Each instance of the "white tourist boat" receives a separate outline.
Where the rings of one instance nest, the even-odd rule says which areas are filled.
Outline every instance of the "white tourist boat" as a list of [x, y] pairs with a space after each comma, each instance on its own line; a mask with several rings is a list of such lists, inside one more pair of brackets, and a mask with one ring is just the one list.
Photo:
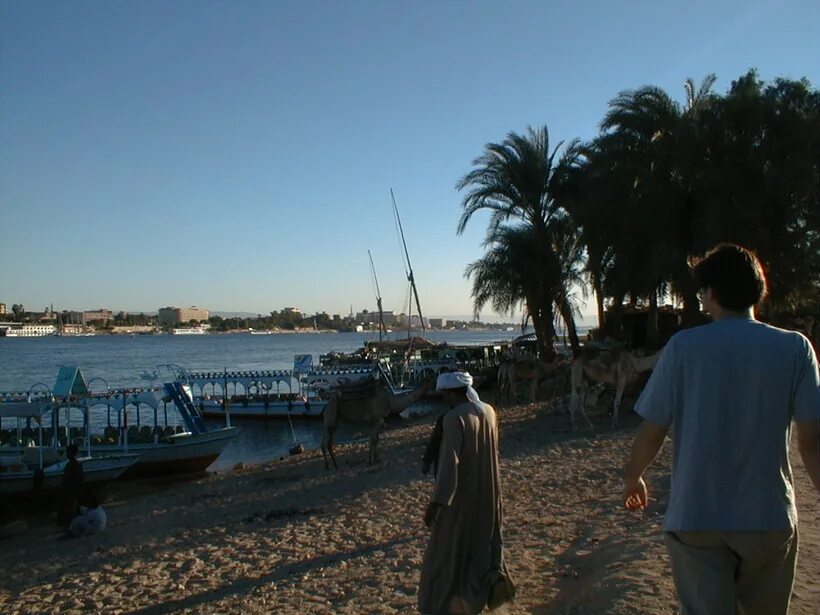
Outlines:
[[210, 327], [209, 325], [202, 325], [194, 327], [186, 327], [176, 328], [172, 329], [172, 335], [203, 335], [209, 333]]
[[[27, 495], [40, 491], [52, 491], [60, 487], [67, 459], [41, 468], [43, 474], [38, 477], [37, 468], [9, 458], [0, 457], [0, 496]], [[89, 484], [99, 484], [117, 479], [136, 463], [138, 454], [119, 454], [96, 457], [77, 457], [83, 468], [84, 481]]]
[[295, 355], [293, 370], [261, 371], [181, 372], [178, 377], [191, 387], [194, 403], [201, 414], [208, 417], [226, 417], [225, 398], [229, 400], [228, 413], [231, 417], [272, 419], [277, 418], [318, 418], [322, 416], [327, 403], [327, 392], [336, 389], [340, 384], [377, 377], [376, 369], [372, 364], [348, 369], [332, 369], [314, 368], [311, 355]]
[[[268, 400], [232, 398], [229, 410], [231, 416], [237, 418], [259, 418], [263, 419], [274, 418], [318, 418], [322, 416], [326, 405], [328, 401], [316, 398], [312, 399]], [[203, 416], [215, 418], [224, 418], [226, 414], [222, 398], [197, 399], [198, 408]]]
[[56, 335], [57, 331], [53, 324], [34, 324], [10, 322], [2, 322], [0, 325], [0, 337], [14, 337], [18, 338], [23, 337], [27, 338], [36, 337], [44, 337]]
[[[136, 455], [135, 463], [123, 474], [127, 477], [155, 474], [171, 474], [203, 471], [217, 459], [232, 439], [238, 435], [239, 428], [229, 426], [209, 430], [193, 403], [189, 386], [176, 381], [153, 389], [90, 392], [80, 370], [75, 367], [62, 367], [55, 386], [56, 406], [43, 417], [51, 426], [44, 430], [46, 445], [56, 449], [63, 449], [69, 441], [79, 441], [81, 450], [86, 449], [89, 456]], [[3, 450], [20, 453], [27, 443], [17, 440], [14, 445]], [[145, 406], [152, 417], [148, 425], [140, 419], [146, 413]], [[7, 440], [10, 433], [6, 432], [3, 436]], [[100, 433], [100, 425], [105, 425]]]
[[[27, 400], [0, 404], [0, 419], [12, 420], [16, 422], [16, 446], [9, 446], [7, 441], [0, 449], [0, 496], [25, 496], [52, 490], [60, 487], [67, 460], [61, 452], [52, 447], [44, 446], [43, 435], [43, 417], [52, 411], [51, 398], [42, 398], [34, 401]], [[83, 456], [77, 459], [82, 464], [85, 483], [97, 484], [113, 480], [119, 477], [136, 463], [139, 456], [135, 454], [107, 454], [99, 453], [93, 457], [88, 448]], [[23, 420], [27, 423], [33, 420], [38, 425], [36, 446], [22, 446]]]
[[[221, 428], [209, 429], [205, 424], [200, 413], [193, 403], [189, 387], [181, 382], [163, 384], [162, 389], [136, 392], [117, 392], [87, 397], [84, 401], [89, 412], [105, 411], [110, 419], [112, 412], [117, 416], [117, 428], [112, 423], [104, 430], [102, 442], [95, 445], [94, 450], [103, 453], [134, 453], [138, 455], [137, 463], [126, 473], [127, 477], [151, 475], [201, 472], [214, 462], [239, 432], [239, 428], [228, 426]], [[140, 411], [140, 406], [146, 406], [153, 410], [154, 421], [148, 425], [136, 425], [132, 417], [129, 425], [129, 407], [133, 407], [132, 416]], [[169, 425], [168, 410], [182, 420], [181, 424]], [[159, 420], [160, 410], [165, 419], [163, 426]]]

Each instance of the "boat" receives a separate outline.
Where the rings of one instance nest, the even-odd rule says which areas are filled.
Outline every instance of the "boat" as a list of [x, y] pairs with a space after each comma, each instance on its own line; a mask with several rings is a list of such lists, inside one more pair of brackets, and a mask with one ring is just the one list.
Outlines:
[[[286, 400], [276, 399], [244, 399], [240, 396], [230, 398], [230, 405], [229, 412], [232, 417], [239, 418], [259, 418], [263, 419], [274, 418], [320, 418], [323, 414], [327, 401], [320, 399], [290, 399]], [[223, 398], [198, 399], [198, 409], [203, 416], [213, 418], [222, 418], [226, 415]]]
[[203, 335], [209, 333], [210, 325], [200, 325], [195, 327], [190, 327], [176, 328], [172, 329], [172, 335]]
[[[50, 398], [31, 401], [29, 400], [0, 404], [0, 419], [16, 419], [17, 446], [4, 446], [0, 451], [0, 493], [5, 497], [31, 496], [59, 488], [62, 482], [64, 469], [68, 461], [56, 448], [43, 445], [43, 417], [52, 411], [52, 403]], [[87, 484], [99, 484], [117, 479], [138, 461], [138, 454], [99, 454], [92, 457], [90, 449], [86, 449], [86, 455], [77, 458], [83, 468], [84, 479]], [[28, 424], [32, 419], [38, 424], [38, 445], [20, 447], [23, 430], [22, 425], [23, 418]]]
[[[191, 388], [194, 404], [202, 415], [207, 417], [270, 418], [317, 418], [322, 416], [329, 396], [329, 392], [336, 389], [340, 384], [379, 377], [374, 364], [332, 368], [314, 368], [312, 355], [295, 355], [293, 370], [236, 371], [208, 372], [180, 372], [180, 379]], [[226, 395], [228, 403], [226, 411]]]
[[[156, 474], [171, 474], [203, 471], [216, 460], [240, 430], [227, 424], [225, 428], [209, 428], [193, 403], [190, 387], [182, 382], [174, 381], [150, 389], [107, 390], [95, 393], [90, 392], [86, 382], [78, 367], [61, 367], [54, 390], [57, 402], [44, 418], [51, 426], [44, 430], [46, 442], [53, 448], [62, 449], [71, 441], [79, 444], [81, 449], [87, 448], [89, 456], [136, 455], [135, 463], [124, 472], [123, 478]], [[21, 442], [17, 440], [14, 447], [4, 449], [14, 453], [32, 442]], [[153, 419], [146, 425], [142, 419], [146, 406]], [[72, 424], [72, 414], [81, 416], [81, 425]], [[10, 433], [0, 433], [0, 438], [8, 440]]]
[[360, 368], [381, 368], [389, 377], [392, 386], [396, 389], [415, 386], [425, 379], [436, 377], [441, 371], [463, 370], [470, 371], [474, 376], [486, 370], [491, 370], [500, 363], [509, 351], [509, 342], [502, 342], [474, 345], [453, 345], [446, 343], [436, 343], [420, 336], [414, 336], [409, 338], [377, 341], [366, 341], [359, 350], [348, 353], [331, 352], [320, 356], [320, 365], [327, 370], [355, 367]]
[[57, 331], [54, 325], [50, 324], [29, 324], [13, 322], [0, 322], [0, 337], [44, 337], [56, 335]]
[[[67, 459], [41, 468], [42, 474], [37, 473], [38, 466], [33, 466], [20, 462], [15, 462], [7, 458], [0, 458], [0, 494], [7, 496], [31, 495], [37, 492], [44, 492], [56, 490], [61, 484]], [[96, 457], [77, 457], [82, 466], [85, 483], [97, 485], [115, 480], [121, 476], [136, 463], [138, 455], [134, 454], [128, 455], [121, 454], [112, 456]]]
[[[104, 439], [94, 448], [101, 453], [134, 453], [138, 455], [137, 463], [126, 473], [125, 478], [159, 474], [169, 474], [202, 472], [216, 460], [239, 431], [238, 427], [208, 428], [193, 401], [189, 386], [179, 382], [165, 383], [160, 390], [121, 392], [88, 398], [83, 401], [90, 412], [105, 406], [110, 425], [103, 432]], [[153, 409], [154, 421], [151, 425], [128, 424], [128, 406], [136, 406], [138, 416], [143, 405]], [[172, 425], [166, 420], [169, 407], [182, 420], [182, 424]], [[117, 412], [117, 427], [110, 423], [111, 411]], [[166, 419], [164, 425], [160, 425], [159, 416], [161, 408]]]

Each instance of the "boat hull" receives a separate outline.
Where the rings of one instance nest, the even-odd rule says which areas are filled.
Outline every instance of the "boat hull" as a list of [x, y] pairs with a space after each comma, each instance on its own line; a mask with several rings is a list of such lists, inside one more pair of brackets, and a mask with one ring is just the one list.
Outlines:
[[[83, 469], [84, 482], [88, 484], [100, 484], [115, 480], [136, 464], [139, 455], [129, 454], [122, 454], [80, 459]], [[34, 471], [28, 470], [0, 473], [0, 493], [4, 497], [13, 497], [33, 495], [35, 491], [34, 486]], [[62, 483], [64, 462], [44, 469], [44, 478], [42, 484], [36, 491], [40, 492], [46, 492], [58, 490]]]
[[[217, 459], [231, 441], [239, 433], [239, 428], [230, 427], [199, 434], [178, 434], [155, 443], [129, 445], [126, 452], [138, 455], [138, 461], [123, 474], [122, 478], [130, 478], [162, 474], [194, 473], [203, 471]], [[94, 447], [95, 453], [125, 452], [125, 447], [116, 445], [99, 445]]]
[[[316, 400], [308, 402], [268, 402], [267, 406], [262, 402], [248, 402], [244, 404], [232, 404], [230, 410], [230, 416], [236, 418], [282, 419], [293, 418], [321, 418], [323, 414], [327, 401], [323, 400]], [[210, 400], [203, 400], [196, 405], [203, 416], [211, 418], [224, 418], [225, 414], [220, 401]]]

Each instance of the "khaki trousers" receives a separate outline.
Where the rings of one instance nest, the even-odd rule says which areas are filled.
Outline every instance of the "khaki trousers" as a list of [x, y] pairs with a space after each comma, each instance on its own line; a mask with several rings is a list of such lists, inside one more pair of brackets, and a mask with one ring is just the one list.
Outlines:
[[795, 570], [798, 547], [797, 529], [760, 532], [665, 532], [664, 537], [670, 557], [673, 575], [683, 615], [784, 615], [788, 613]]

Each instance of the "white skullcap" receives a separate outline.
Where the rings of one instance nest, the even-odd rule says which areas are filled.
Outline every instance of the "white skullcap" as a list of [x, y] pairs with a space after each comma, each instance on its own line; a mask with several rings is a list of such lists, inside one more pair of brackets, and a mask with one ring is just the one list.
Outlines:
[[439, 391], [447, 389], [462, 388], [472, 386], [473, 382], [472, 376], [467, 372], [444, 372], [437, 377], [436, 390]]
[[444, 372], [437, 377], [436, 390], [440, 391], [448, 389], [466, 388], [467, 392], [466, 396], [468, 400], [481, 409], [481, 404], [479, 396], [472, 386], [473, 382], [473, 377], [467, 372]]

